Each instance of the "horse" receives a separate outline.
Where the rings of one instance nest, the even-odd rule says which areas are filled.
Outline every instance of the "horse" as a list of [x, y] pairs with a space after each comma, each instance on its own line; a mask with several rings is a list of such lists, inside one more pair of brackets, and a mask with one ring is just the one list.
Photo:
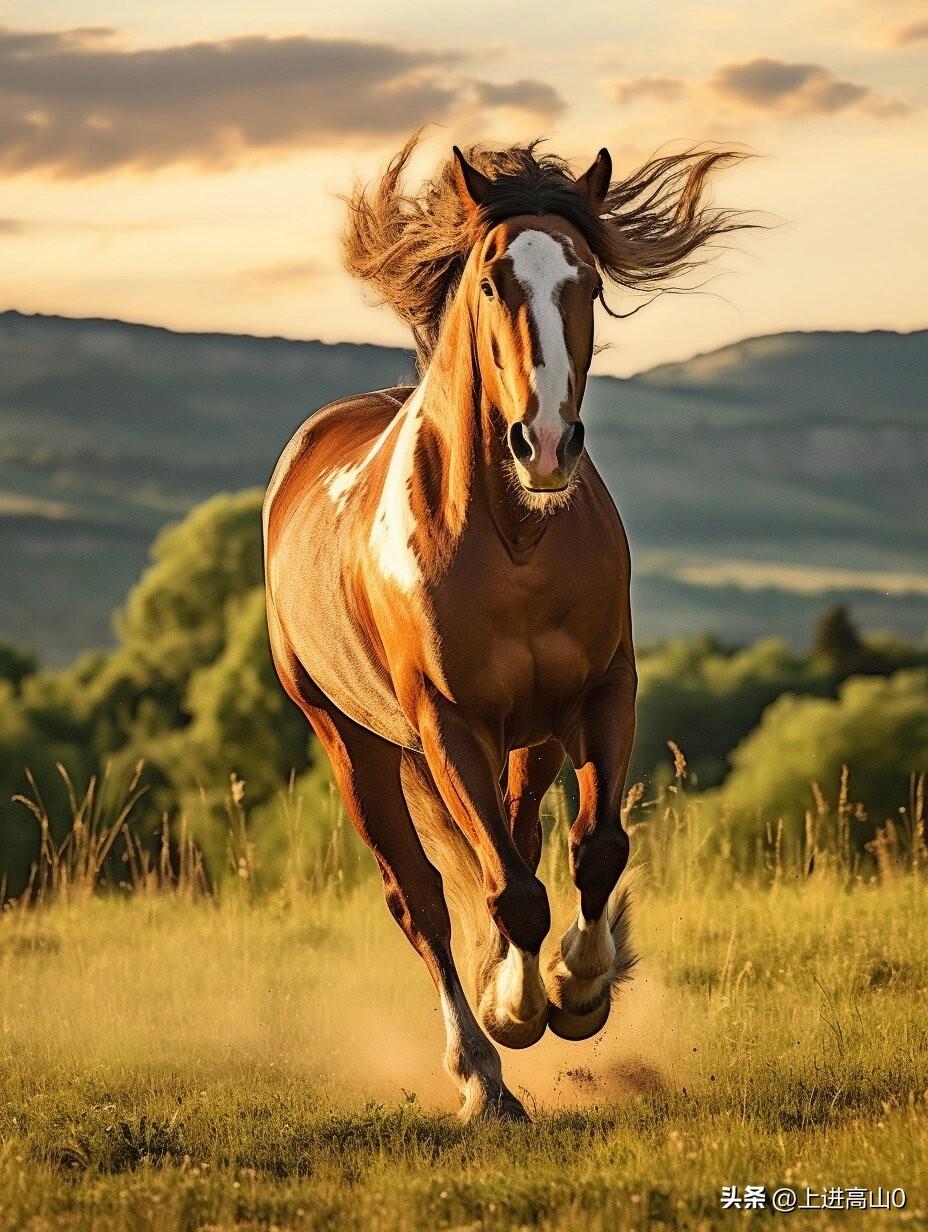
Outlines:
[[[349, 199], [344, 260], [412, 328], [422, 378], [415, 384], [348, 397], [312, 414], [284, 449], [267, 489], [263, 512], [268, 629], [273, 660], [283, 687], [307, 718], [327, 754], [347, 812], [379, 864], [387, 907], [432, 974], [446, 1031], [445, 1066], [461, 1093], [461, 1118], [527, 1120], [525, 1108], [505, 1084], [497, 1045], [530, 1047], [548, 1030], [566, 1040], [585, 1040], [603, 1029], [617, 988], [634, 964], [623, 875], [630, 854], [621, 808], [635, 727], [636, 673], [630, 609], [630, 551], [616, 508], [586, 449], [580, 410], [594, 347], [594, 306], [605, 303], [605, 278], [624, 288], [655, 288], [693, 266], [706, 242], [741, 224], [733, 213], [708, 204], [704, 191], [713, 169], [738, 157], [732, 150], [704, 149], [653, 158], [627, 179], [615, 181], [606, 149], [576, 178], [565, 161], [529, 146], [457, 149], [417, 194], [407, 193], [402, 179], [416, 136], [394, 157], [376, 188], [357, 185]], [[567, 758], [576, 769], [580, 805], [569, 831], [569, 868], [577, 893], [576, 916], [543, 966], [540, 951], [552, 923], [546, 890], [537, 874], [542, 848], [541, 803]], [[457, 969], [448, 899], [473, 942], [466, 970], [475, 1010]]]

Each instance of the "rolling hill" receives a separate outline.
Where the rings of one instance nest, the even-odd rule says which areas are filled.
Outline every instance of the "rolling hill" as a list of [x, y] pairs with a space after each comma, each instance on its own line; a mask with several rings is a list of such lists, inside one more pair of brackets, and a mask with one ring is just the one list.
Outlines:
[[[824, 603], [847, 600], [862, 623], [920, 636], [928, 618], [928, 330], [914, 333], [793, 333], [756, 338], [626, 379], [598, 377], [590, 381], [585, 407], [589, 447], [622, 510], [636, 557], [635, 608], [640, 640], [710, 628], [731, 641], [778, 633], [800, 644]], [[399, 349], [171, 331], [111, 321], [32, 316], [0, 313], [0, 531], [3, 541], [0, 635], [34, 649], [49, 663], [111, 641], [111, 614], [141, 570], [156, 530], [214, 492], [264, 484], [288, 435], [312, 410], [345, 393], [388, 385], [414, 374], [412, 355]]]

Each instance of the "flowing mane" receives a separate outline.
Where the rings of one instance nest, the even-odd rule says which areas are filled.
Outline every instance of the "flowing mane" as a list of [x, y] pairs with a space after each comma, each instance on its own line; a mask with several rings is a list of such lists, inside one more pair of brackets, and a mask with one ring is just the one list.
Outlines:
[[744, 159], [744, 153], [726, 148], [697, 148], [680, 153], [653, 156], [627, 178], [612, 182], [599, 213], [574, 188], [576, 178], [563, 158], [539, 151], [540, 140], [499, 150], [476, 144], [465, 152], [468, 161], [493, 182], [488, 200], [475, 212], [467, 213], [457, 189], [454, 159], [449, 159], [416, 191], [407, 191], [402, 176], [420, 138], [416, 133], [393, 158], [380, 181], [371, 186], [357, 185], [347, 200], [348, 220], [343, 236], [343, 260], [349, 272], [372, 287], [380, 303], [387, 305], [412, 329], [421, 366], [426, 366], [437, 341], [443, 312], [454, 293], [471, 249], [499, 222], [518, 215], [557, 214], [578, 228], [592, 251], [603, 275], [625, 290], [660, 290], [703, 262], [696, 254], [718, 236], [752, 225], [739, 212], [714, 206], [706, 199], [709, 180], [716, 170]]

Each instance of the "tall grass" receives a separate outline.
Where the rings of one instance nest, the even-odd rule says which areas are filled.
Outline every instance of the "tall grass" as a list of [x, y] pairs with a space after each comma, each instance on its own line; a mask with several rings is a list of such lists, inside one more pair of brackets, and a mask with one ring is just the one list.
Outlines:
[[[642, 961], [601, 1036], [580, 1045], [546, 1037], [532, 1049], [503, 1055], [507, 1080], [537, 1115], [533, 1127], [458, 1125], [453, 1090], [441, 1070], [442, 1025], [430, 979], [384, 909], [373, 860], [370, 879], [358, 881], [350, 827], [333, 799], [328, 846], [307, 848], [307, 801], [291, 783], [276, 806], [289, 850], [276, 888], [262, 880], [259, 817], [241, 780], [229, 779], [222, 875], [207, 874], [193, 817], [144, 840], [141, 771], [120, 788], [105, 777], [69, 794], [70, 830], [61, 842], [34, 785], [25, 802], [42, 842], [29, 888], [0, 917], [0, 1231], [134, 1232], [377, 1229], [398, 1232], [437, 1228], [592, 1232], [731, 1227], [718, 1202], [722, 1185], [904, 1186], [915, 1227], [928, 1218], [928, 1033], [923, 1012], [928, 960], [924, 783], [914, 782], [910, 807], [881, 827], [869, 851], [856, 845], [852, 773], [819, 795], [797, 843], [785, 828], [759, 817], [750, 832], [689, 787], [686, 763], [675, 753], [674, 781], [652, 798], [634, 786], [625, 804], [639, 886], [633, 920]], [[544, 877], [557, 903], [575, 902], [563, 848], [572, 811], [570, 786], [560, 783], [546, 801]], [[791, 1226], [840, 1229], [848, 1216], [817, 1211], [791, 1216]], [[897, 1227], [898, 1213], [871, 1212], [866, 1227]]]
[[876, 825], [873, 839], [861, 841], [861, 828], [869, 823], [861, 806], [852, 799], [852, 776], [845, 765], [830, 796], [815, 782], [809, 788], [815, 805], [806, 811], [800, 828], [779, 817], [766, 817], [759, 811], [749, 820], [726, 809], [718, 793], [693, 793], [688, 790], [686, 761], [680, 749], [670, 741], [674, 767], [674, 780], [653, 799], [645, 799], [644, 784], [634, 784], [626, 797], [624, 813], [637, 864], [653, 884], [666, 888], [708, 881], [736, 880], [768, 886], [828, 877], [848, 885], [885, 880], [904, 874], [924, 875], [928, 867], [925, 776], [912, 776], [908, 806], [900, 810], [899, 816]]
[[[358, 880], [360, 845], [333, 790], [325, 821], [329, 839], [313, 851], [308, 850], [309, 804], [292, 779], [278, 794], [272, 823], [286, 849], [271, 881], [263, 877], [255, 820], [248, 808], [245, 782], [232, 773], [224, 802], [225, 863], [211, 869], [185, 812], [172, 823], [164, 814], [154, 840], [143, 837], [137, 822], [138, 807], [146, 794], [141, 761], [120, 791], [107, 769], [78, 790], [63, 765], [58, 768], [66, 790], [69, 816], [51, 819], [36, 781], [28, 774], [31, 794], [14, 797], [32, 816], [38, 829], [38, 854], [17, 905], [27, 907], [79, 900], [100, 890], [140, 896], [166, 894], [189, 898], [234, 894], [254, 899], [270, 892], [283, 899], [347, 888]], [[923, 876], [928, 868], [928, 830], [925, 776], [912, 776], [908, 805], [876, 827], [873, 839], [863, 843], [858, 836], [865, 817], [852, 795], [852, 776], [845, 766], [830, 795], [814, 782], [810, 788], [814, 806], [806, 811], [801, 829], [780, 818], [736, 816], [724, 808], [717, 794], [690, 791], [686, 759], [677, 745], [669, 741], [673, 779], [649, 800], [642, 782], [629, 788], [622, 817], [631, 838], [635, 875], [659, 889], [689, 888], [707, 880], [769, 886], [829, 877], [848, 885], [889, 879], [907, 874]], [[562, 777], [549, 792], [542, 807], [546, 838], [541, 875], [555, 896], [571, 893], [565, 843], [572, 816], [571, 794]], [[361, 858], [360, 868], [374, 874], [374, 863]], [[256, 825], [269, 823], [265, 807]], [[0, 881], [0, 907], [8, 901]]]
[[[210, 892], [202, 853], [190, 833], [186, 818], [182, 816], [173, 836], [167, 816], [163, 816], [156, 849], [145, 843], [132, 826], [133, 814], [146, 791], [142, 781], [144, 763], [139, 761], [122, 790], [112, 784], [108, 766], [99, 778], [92, 775], [83, 791], [77, 789], [64, 765], [56, 767], [65, 787], [70, 814], [65, 827], [54, 825], [33, 775], [26, 771], [32, 794], [13, 797], [30, 812], [38, 825], [39, 848], [26, 888], [16, 901], [22, 908], [83, 900], [103, 887], [112, 887], [115, 860], [121, 856], [124, 876], [115, 883], [119, 889], [142, 895], [171, 892], [188, 897]], [[53, 836], [64, 827], [65, 837], [58, 843]], [[4, 905], [5, 887], [0, 884], [0, 905]]]

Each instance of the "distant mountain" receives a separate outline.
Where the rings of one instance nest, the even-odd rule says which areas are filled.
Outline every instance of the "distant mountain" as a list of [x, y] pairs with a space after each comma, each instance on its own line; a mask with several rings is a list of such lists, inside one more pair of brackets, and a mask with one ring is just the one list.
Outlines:
[[[928, 333], [792, 333], [753, 339], [628, 379], [591, 379], [585, 405], [589, 447], [621, 508], [635, 552], [637, 634], [643, 639], [709, 628], [738, 641], [774, 632], [801, 642], [824, 602], [848, 599], [862, 622], [919, 635], [928, 624]], [[413, 356], [401, 349], [186, 333], [110, 321], [31, 316], [0, 313], [0, 531], [4, 543], [0, 614], [0, 634], [37, 650], [50, 663], [111, 640], [110, 616], [143, 566], [157, 529], [214, 492], [264, 484], [292, 430], [313, 410], [339, 396], [414, 377]]]

